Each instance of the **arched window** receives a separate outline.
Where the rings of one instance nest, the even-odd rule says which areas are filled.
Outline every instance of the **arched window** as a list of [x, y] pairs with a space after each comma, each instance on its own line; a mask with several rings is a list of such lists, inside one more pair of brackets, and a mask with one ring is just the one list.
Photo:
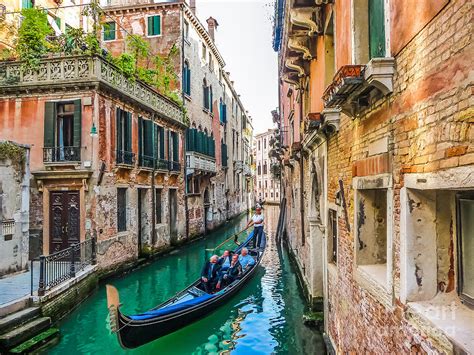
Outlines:
[[182, 87], [185, 94], [189, 96], [191, 95], [191, 71], [189, 66], [189, 62], [186, 60], [183, 67], [183, 80]]

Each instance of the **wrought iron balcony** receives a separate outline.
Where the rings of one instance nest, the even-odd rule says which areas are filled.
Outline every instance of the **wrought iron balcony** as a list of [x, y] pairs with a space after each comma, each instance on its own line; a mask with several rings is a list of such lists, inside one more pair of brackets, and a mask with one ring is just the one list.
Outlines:
[[332, 108], [342, 105], [352, 93], [356, 90], [363, 84], [365, 67], [364, 65], [346, 65], [341, 67], [335, 75], [331, 84], [326, 89], [323, 95], [323, 100], [325, 104], [325, 107]]
[[131, 152], [118, 150], [117, 152], [116, 159], [116, 163], [118, 164], [132, 166], [135, 164], [135, 153]]
[[69, 86], [73, 87], [82, 86], [93, 87], [97, 85], [102, 86], [120, 95], [124, 95], [145, 107], [158, 113], [165, 118], [183, 124], [185, 115], [178, 105], [149, 86], [139, 80], [131, 80], [121, 73], [117, 67], [98, 56], [77, 55], [79, 56], [71, 56], [42, 59], [37, 69], [22, 68], [22, 62], [17, 61], [0, 63], [0, 94], [13, 93], [23, 90], [39, 89], [43, 88], [49, 90], [56, 88], [62, 90]]
[[139, 155], [139, 166], [142, 167], [153, 169], [155, 163], [155, 159], [153, 156], [143, 155]]
[[156, 159], [155, 164], [155, 169], [160, 170], [169, 170], [169, 161], [164, 159]]
[[51, 163], [72, 162], [76, 163], [81, 161], [80, 152], [80, 147], [68, 146], [64, 146], [60, 147], [43, 147], [43, 161], [46, 163]]
[[188, 174], [199, 173], [209, 173], [214, 174], [217, 172], [215, 159], [205, 155], [200, 154], [196, 152], [186, 152], [186, 160], [187, 172]]
[[169, 170], [173, 172], [179, 172], [181, 169], [181, 164], [178, 162], [174, 161], [170, 161], [169, 164]]

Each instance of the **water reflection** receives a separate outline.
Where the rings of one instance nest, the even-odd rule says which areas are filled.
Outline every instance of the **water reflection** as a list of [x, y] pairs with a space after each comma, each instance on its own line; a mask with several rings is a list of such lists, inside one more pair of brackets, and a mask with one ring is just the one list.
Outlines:
[[[304, 302], [298, 289], [295, 276], [289, 265], [287, 254], [278, 250], [274, 237], [278, 214], [277, 207], [266, 207], [265, 211], [267, 238], [267, 249], [259, 269], [254, 278], [236, 296], [209, 316], [174, 333], [134, 350], [125, 351], [119, 347], [116, 336], [110, 333], [104, 323], [107, 316], [105, 290], [103, 286], [60, 325], [63, 336], [59, 344], [49, 352], [56, 354], [63, 354], [68, 351], [87, 353], [114, 354], [119, 353], [150, 354], [217, 354], [221, 353], [244, 354], [319, 354], [323, 352], [323, 344], [321, 336], [302, 325], [301, 318], [304, 311]], [[150, 265], [111, 282], [119, 289], [124, 313], [137, 313], [146, 310], [167, 299], [188, 285], [197, 278], [206, 255], [204, 249], [213, 247], [245, 226], [248, 217], [242, 217], [238, 221], [192, 245], [184, 247], [178, 252], [160, 259]], [[231, 247], [232, 243], [221, 248]]]

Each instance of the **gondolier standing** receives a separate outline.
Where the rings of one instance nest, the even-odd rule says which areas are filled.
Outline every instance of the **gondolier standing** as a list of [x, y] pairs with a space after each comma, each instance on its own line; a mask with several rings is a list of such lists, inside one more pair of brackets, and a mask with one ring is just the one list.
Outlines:
[[255, 248], [256, 247], [261, 248], [264, 246], [263, 235], [264, 217], [260, 206], [257, 206], [256, 211], [256, 212], [252, 217], [247, 226], [247, 228], [253, 225], [254, 227], [253, 247]]

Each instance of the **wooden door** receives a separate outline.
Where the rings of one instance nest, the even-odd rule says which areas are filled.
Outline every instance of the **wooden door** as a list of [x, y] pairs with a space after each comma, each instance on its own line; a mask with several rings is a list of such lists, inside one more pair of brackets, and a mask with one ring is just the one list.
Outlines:
[[49, 252], [50, 254], [67, 248], [73, 244], [79, 243], [80, 239], [80, 202], [79, 191], [52, 191], [50, 194], [50, 245]]

